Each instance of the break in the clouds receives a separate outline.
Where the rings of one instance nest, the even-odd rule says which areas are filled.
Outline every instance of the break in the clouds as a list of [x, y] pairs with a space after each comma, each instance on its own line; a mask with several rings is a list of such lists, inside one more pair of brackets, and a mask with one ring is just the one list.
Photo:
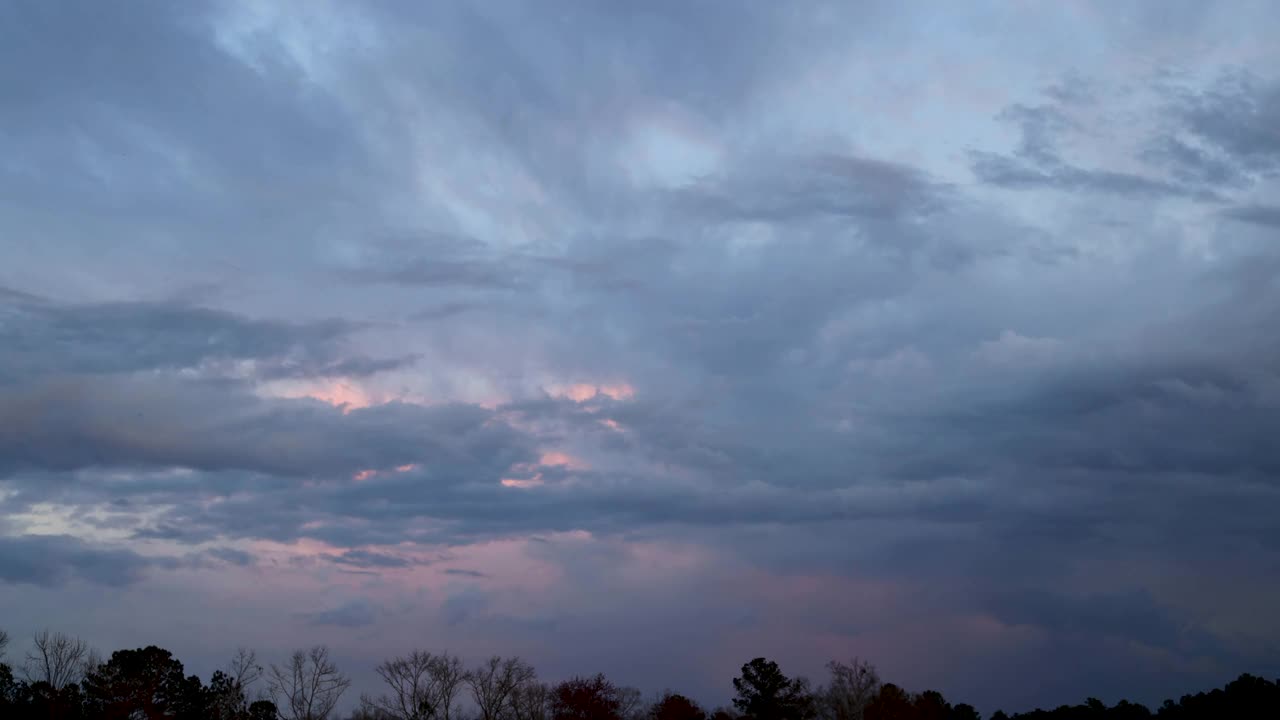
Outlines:
[[598, 671], [649, 690], [672, 686], [720, 703], [737, 665], [762, 653], [813, 676], [830, 657], [869, 657], [890, 679], [994, 709], [1126, 694], [1145, 701], [1280, 668], [1280, 442], [1280, 210], [1280, 59], [1268, 34], [1280, 15], [1261, 3], [814, 3], [133, 3], [16, 2], [0, 10], [0, 587], [10, 633], [52, 625], [109, 647], [158, 642], [207, 669], [247, 642], [269, 657], [322, 640], [354, 671], [417, 645], [463, 654], [522, 653], [548, 677]]

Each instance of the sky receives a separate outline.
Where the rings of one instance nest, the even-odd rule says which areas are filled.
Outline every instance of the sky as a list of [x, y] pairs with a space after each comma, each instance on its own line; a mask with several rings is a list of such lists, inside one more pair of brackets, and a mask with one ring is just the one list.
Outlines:
[[1100, 698], [1150, 702], [1219, 685], [1245, 671], [1276, 677], [1280, 668], [1280, 88], [1279, 5], [1272, 2], [675, 2], [16, 2], [0, 6], [0, 615], [15, 644], [44, 627], [79, 635], [103, 650], [161, 644], [205, 677], [243, 645], [278, 663], [294, 648], [326, 643], [359, 692], [376, 690], [373, 665], [410, 649], [524, 656], [547, 681], [596, 671], [649, 692], [674, 687], [710, 705], [728, 702], [739, 666], [761, 654], [818, 683], [828, 659], [866, 658], [889, 680], [992, 712]]

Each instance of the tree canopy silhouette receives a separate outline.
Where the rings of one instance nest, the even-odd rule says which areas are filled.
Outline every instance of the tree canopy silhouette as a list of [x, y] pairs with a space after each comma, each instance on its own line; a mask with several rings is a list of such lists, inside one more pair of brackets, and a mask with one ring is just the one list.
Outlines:
[[556, 685], [551, 692], [550, 708], [552, 720], [621, 720], [621, 701], [618, 688], [601, 673], [588, 678], [576, 677]]
[[783, 674], [776, 663], [759, 656], [743, 665], [740, 676], [732, 681], [737, 695], [733, 700], [734, 705], [748, 720], [808, 720], [816, 715], [813, 700], [806, 681], [800, 678], [792, 679]]
[[[864, 661], [828, 663], [829, 682], [813, 691], [805, 679], [787, 677], [774, 662], [761, 657], [744, 664], [738, 677], [732, 679], [733, 708], [718, 708], [710, 713], [689, 697], [669, 690], [648, 703], [637, 689], [618, 686], [602, 674], [574, 677], [552, 686], [539, 682], [532, 667], [519, 659], [492, 658], [468, 673], [459, 657], [417, 650], [406, 656], [390, 659], [375, 668], [386, 684], [386, 694], [376, 698], [362, 696], [360, 706], [346, 720], [982, 720], [972, 705], [951, 703], [938, 691], [911, 692], [893, 683], [882, 683], [874, 667]], [[214, 671], [206, 686], [196, 675], [186, 676], [183, 666], [169, 651], [155, 646], [115, 651], [105, 662], [98, 661], [85, 643], [67, 636], [46, 632], [35, 635], [35, 646], [25, 657], [43, 659], [21, 677], [4, 661], [4, 643], [0, 641], [0, 720], [337, 720], [336, 705], [350, 682], [322, 646], [293, 653], [287, 666], [273, 666], [265, 675], [252, 650], [241, 650], [225, 669]], [[1225, 687], [1165, 701], [1156, 711], [1124, 699], [1111, 706], [1091, 697], [1082, 703], [1013, 714], [996, 711], [989, 720], [1274, 720], [1280, 717], [1280, 682], [1244, 673]], [[250, 693], [250, 686], [264, 675], [281, 706]]]

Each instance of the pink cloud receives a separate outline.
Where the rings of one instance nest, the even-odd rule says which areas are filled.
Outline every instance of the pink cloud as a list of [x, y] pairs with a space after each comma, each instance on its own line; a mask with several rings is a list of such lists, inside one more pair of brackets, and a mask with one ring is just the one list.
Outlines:
[[294, 399], [307, 398], [321, 401], [340, 409], [345, 414], [357, 409], [369, 407], [382, 402], [386, 402], [387, 398], [376, 396], [366, 389], [345, 380], [336, 379], [325, 381], [315, 381], [298, 384], [277, 385], [268, 390], [267, 394], [277, 397]]
[[577, 383], [566, 386], [554, 386], [549, 389], [551, 396], [567, 398], [577, 403], [583, 403], [593, 399], [598, 395], [604, 396], [616, 401], [632, 400], [635, 395], [635, 388], [626, 382], [603, 384]]
[[558, 451], [549, 451], [543, 453], [538, 461], [540, 465], [553, 467], [560, 466], [575, 470], [584, 470], [589, 468], [589, 465], [583, 460], [564, 452]]
[[[352, 477], [356, 482], [367, 480], [377, 475], [387, 472], [374, 469], [364, 469], [354, 474]], [[393, 467], [391, 472], [400, 473], [407, 473], [418, 469], [421, 467], [417, 462]]]

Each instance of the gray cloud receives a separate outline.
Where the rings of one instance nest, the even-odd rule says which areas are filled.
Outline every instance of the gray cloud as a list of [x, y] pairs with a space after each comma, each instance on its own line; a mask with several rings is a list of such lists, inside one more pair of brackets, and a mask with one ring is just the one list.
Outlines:
[[206, 552], [209, 556], [233, 565], [242, 566], [248, 566], [254, 564], [254, 556], [250, 553], [233, 548], [225, 547], [220, 548], [214, 548]]
[[338, 564], [362, 568], [393, 568], [410, 566], [410, 562], [403, 558], [388, 554], [357, 550], [350, 550], [339, 555], [326, 557], [329, 561]]
[[116, 587], [123, 587], [138, 582], [148, 568], [155, 566], [174, 566], [172, 559], [147, 558], [127, 549], [107, 549], [68, 535], [20, 535], [16, 536], [0, 536], [0, 581], [7, 583], [26, 583], [49, 587], [56, 587], [74, 580]]
[[[264, 604], [303, 575], [356, 584], [370, 599], [281, 611], [267, 636], [334, 632], [352, 651], [383, 654], [412, 622], [474, 654], [520, 650], [567, 672], [601, 668], [656, 687], [688, 679], [717, 703], [744, 647], [796, 661], [838, 645], [884, 654], [886, 676], [968, 700], [1075, 701], [1097, 688], [1156, 693], [1188, 689], [1226, 665], [1274, 665], [1277, 629], [1258, 608], [1276, 593], [1278, 426], [1274, 208], [1265, 204], [1278, 163], [1272, 12], [1183, 3], [1155, 12], [1088, 5], [999, 19], [950, 7], [927, 24], [894, 3], [694, 4], [640, 10], [554, 1], [529, 9], [448, 3], [315, 6], [284, 14], [247, 3], [157, 4], [128, 17], [87, 4], [18, 3], [0, 14], [0, 369], [0, 571], [31, 618], [66, 588], [104, 582], [163, 627], [179, 627], [180, 607], [153, 607], [138, 583], [150, 570], [175, 569], [199, 581], [245, 583]], [[560, 573], [555, 587], [522, 591], [503, 551], [558, 531], [588, 531], [528, 552]], [[460, 555], [443, 588], [397, 588], [409, 564], [452, 548]], [[335, 378], [386, 402], [359, 408], [276, 394], [315, 390]], [[328, 548], [277, 569], [253, 540]], [[563, 387], [625, 384], [634, 397], [563, 397]], [[947, 668], [913, 650], [921, 636], [957, 649]], [[39, 522], [63, 524], [85, 537], [20, 535]], [[260, 621], [230, 605], [207, 610], [226, 625]], [[130, 539], [118, 546], [88, 540], [95, 530]], [[1077, 69], [1042, 90], [1056, 66]]]
[[1000, 119], [1019, 128], [1020, 138], [1012, 156], [978, 150], [969, 152], [971, 172], [982, 182], [1005, 188], [1024, 190], [1042, 188], [1068, 192], [1082, 192], [1156, 197], [1183, 197], [1200, 200], [1217, 199], [1217, 190], [1235, 176], [1234, 171], [1175, 138], [1163, 137], [1150, 140], [1150, 147], [1139, 154], [1148, 161], [1174, 166], [1173, 177], [1169, 178], [1101, 168], [1087, 168], [1074, 163], [1063, 147], [1065, 137], [1082, 134], [1084, 128], [1066, 112], [1074, 105], [1094, 105], [1094, 98], [1056, 91], [1052, 87], [1045, 93], [1054, 101], [1043, 105], [1014, 104], [1000, 113]]
[[1212, 86], [1200, 92], [1187, 93], [1182, 99], [1182, 111], [1187, 130], [1249, 171], [1270, 175], [1280, 168], [1280, 133], [1276, 129], [1280, 121], [1280, 85], [1266, 81], [1248, 71], [1227, 72]]
[[179, 467], [207, 470], [247, 470], [289, 476], [316, 475], [347, 478], [363, 470], [380, 470], [421, 462], [429, 464], [428, 475], [438, 481], [455, 482], [474, 474], [492, 477], [513, 463], [528, 458], [531, 451], [520, 435], [494, 418], [493, 413], [474, 406], [452, 405], [428, 407], [395, 403], [345, 412], [322, 402], [310, 400], [263, 400], [236, 385], [190, 383], [170, 378], [143, 377], [107, 379], [89, 377], [52, 380], [25, 386], [0, 389], [0, 468], [11, 472], [22, 467], [68, 470], [91, 467], [166, 468]]
[[1280, 206], [1268, 205], [1243, 205], [1226, 209], [1221, 213], [1224, 217], [1242, 222], [1249, 223], [1265, 227], [1280, 227]]
[[294, 377], [365, 376], [403, 366], [409, 359], [401, 358], [374, 360], [347, 351], [356, 324], [337, 320], [303, 323], [254, 320], [223, 311], [152, 302], [64, 305], [20, 295], [0, 306], [5, 322], [0, 325], [0, 341], [8, 348], [0, 362], [0, 382], [26, 380], [45, 375], [91, 373], [95, 374], [163, 370], [198, 370], [213, 376], [240, 371], [236, 363], [253, 362], [251, 374], [265, 379]]
[[377, 609], [368, 600], [358, 599], [329, 609], [303, 615], [309, 624], [319, 626], [329, 625], [344, 628], [353, 628], [364, 627], [372, 624], [376, 621]]

